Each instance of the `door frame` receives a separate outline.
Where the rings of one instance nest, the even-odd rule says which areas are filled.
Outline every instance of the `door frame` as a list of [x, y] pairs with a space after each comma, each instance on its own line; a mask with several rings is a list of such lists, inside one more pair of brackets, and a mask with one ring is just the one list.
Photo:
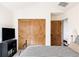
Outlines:
[[[25, 20], [23, 21], [28, 20], [44, 20], [45, 22], [45, 34], [44, 32], [45, 36], [46, 39], [46, 20], [47, 19], [40, 19], [42, 18], [38, 19], [18, 19], [18, 44], [17, 42], [18, 46], [18, 50], [19, 48], [19, 21], [21, 20]], [[45, 38], [44, 41], [44, 46], [46, 44], [46, 40]]]

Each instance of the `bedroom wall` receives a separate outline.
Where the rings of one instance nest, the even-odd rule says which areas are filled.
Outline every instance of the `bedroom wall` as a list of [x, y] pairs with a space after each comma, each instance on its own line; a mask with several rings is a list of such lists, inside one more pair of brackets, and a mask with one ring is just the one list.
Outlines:
[[50, 18], [52, 12], [53, 13], [60, 13], [58, 12], [62, 13], [62, 11], [57, 8], [56, 7], [49, 4], [47, 5], [42, 5], [36, 6], [38, 5], [34, 6], [26, 7], [26, 8], [16, 11], [15, 12], [14, 16], [15, 14], [15, 21], [16, 25], [15, 23], [16, 31], [16, 39], [18, 39], [18, 19], [36, 19], [37, 17], [37, 19], [41, 18], [42, 19], [46, 19], [46, 45], [50, 46], [50, 31], [51, 27], [50, 29], [50, 24], [51, 16]]
[[79, 4], [77, 4], [77, 5], [70, 9], [65, 13], [65, 15], [68, 19], [69, 20], [65, 20], [64, 23], [64, 39], [68, 40], [69, 44], [70, 43], [72, 39], [71, 36], [71, 35], [75, 36], [73, 37], [73, 41], [75, 41], [76, 35], [79, 35], [79, 11], [78, 13], [79, 9]]
[[2, 27], [14, 27], [13, 16], [11, 12], [6, 8], [4, 6], [0, 5], [0, 42], [2, 42], [2, 29], [1, 31]]
[[[37, 18], [41, 18], [46, 19], [46, 45], [50, 46], [50, 31], [51, 27], [50, 29], [50, 24], [51, 16], [50, 18], [51, 13], [63, 13], [62, 10], [61, 11], [58, 7], [57, 9], [55, 5], [54, 7], [52, 4], [42, 4], [38, 5], [32, 5], [28, 7], [22, 6], [26, 8], [19, 9], [15, 9], [14, 12], [9, 10], [9, 9], [1, 5], [0, 6], [0, 43], [2, 41], [1, 36], [2, 38], [1, 32], [1, 28], [4, 27], [15, 27], [16, 29], [16, 39], [18, 39], [18, 19], [28, 19], [32, 18], [36, 19]], [[79, 19], [78, 21], [79, 17], [78, 14], [79, 16], [79, 11], [78, 13], [79, 9], [79, 4], [77, 4], [77, 5], [72, 8], [71, 8], [67, 10], [66, 11], [64, 14], [66, 18], [67, 16], [68, 20], [64, 20], [64, 39], [68, 40], [69, 44], [71, 40], [72, 39], [70, 35], [74, 34], [74, 39], [76, 36], [76, 31], [78, 35], [79, 33]], [[9, 7], [11, 7], [10, 5]]]

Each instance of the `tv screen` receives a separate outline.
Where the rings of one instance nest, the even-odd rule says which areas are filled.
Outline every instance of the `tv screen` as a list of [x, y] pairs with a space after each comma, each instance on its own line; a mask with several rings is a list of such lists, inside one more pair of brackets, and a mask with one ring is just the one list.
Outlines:
[[13, 28], [2, 28], [2, 41], [9, 40], [15, 38], [15, 29]]

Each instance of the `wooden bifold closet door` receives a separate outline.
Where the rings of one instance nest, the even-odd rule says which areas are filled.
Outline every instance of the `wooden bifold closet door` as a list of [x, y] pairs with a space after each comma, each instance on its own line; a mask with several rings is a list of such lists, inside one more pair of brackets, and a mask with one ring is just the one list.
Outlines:
[[62, 43], [61, 41], [62, 37], [61, 39], [62, 32], [61, 34], [62, 28], [62, 22], [60, 21], [51, 21], [51, 43], [52, 47], [53, 45], [57, 46], [61, 46], [61, 42]]
[[[18, 39], [19, 37], [18, 42], [18, 47], [19, 49], [22, 48], [24, 47], [22, 46], [26, 44], [28, 46], [31, 45], [45, 45], [45, 19], [19, 19], [18, 22], [18, 35], [19, 33]], [[28, 43], [26, 43], [26, 42], [27, 42]]]

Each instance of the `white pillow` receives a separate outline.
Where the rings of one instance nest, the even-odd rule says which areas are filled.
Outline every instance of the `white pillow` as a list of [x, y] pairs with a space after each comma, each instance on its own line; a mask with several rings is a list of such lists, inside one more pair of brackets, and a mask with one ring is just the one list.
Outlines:
[[78, 34], [75, 40], [75, 43], [79, 45], [79, 36]]
[[75, 51], [75, 52], [79, 53], [79, 45], [75, 43], [71, 43], [68, 47]]

